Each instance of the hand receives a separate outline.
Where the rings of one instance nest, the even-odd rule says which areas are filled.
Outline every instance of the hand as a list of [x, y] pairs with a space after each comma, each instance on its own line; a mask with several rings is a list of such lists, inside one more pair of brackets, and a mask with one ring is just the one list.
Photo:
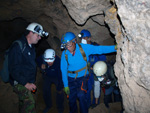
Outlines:
[[36, 85], [32, 83], [26, 83], [25, 87], [29, 90], [32, 91], [32, 90], [36, 90]]
[[69, 95], [70, 93], [69, 87], [65, 87], [64, 89], [66, 94]]
[[46, 69], [46, 65], [44, 64], [42, 64], [41, 67], [41, 69]]
[[115, 46], [115, 50], [119, 49], [117, 47], [117, 43]]

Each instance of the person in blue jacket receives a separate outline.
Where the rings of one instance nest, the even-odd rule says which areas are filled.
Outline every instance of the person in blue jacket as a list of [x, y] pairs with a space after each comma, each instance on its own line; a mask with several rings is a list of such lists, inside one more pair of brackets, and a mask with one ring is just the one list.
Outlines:
[[36, 45], [41, 38], [42, 37], [47, 36], [48, 33], [44, 31], [43, 32], [43, 28], [40, 24], [36, 23], [32, 23], [28, 25], [25, 32], [21, 38], [17, 40], [21, 43], [22, 47], [22, 50], [21, 47], [20, 48], [19, 43], [13, 43], [10, 49], [9, 48], [8, 64], [10, 76], [10, 83], [13, 87], [13, 91], [18, 95], [19, 99], [19, 113], [35, 113], [36, 111], [35, 106], [35, 102], [32, 94], [31, 91], [33, 91], [37, 88], [35, 83], [36, 75], [36, 64], [35, 60], [36, 56], [34, 45], [35, 43]]
[[[89, 57], [88, 66], [89, 64], [89, 78], [88, 83], [87, 98], [88, 108], [90, 107], [94, 108], [95, 107], [99, 104], [100, 96], [101, 87], [100, 89], [100, 83], [97, 79], [96, 75], [94, 75], [93, 70], [93, 68], [92, 70], [94, 64], [98, 61], [106, 61], [106, 55], [102, 54], [91, 54]], [[91, 39], [91, 34], [89, 30], [83, 29], [80, 33], [79, 35], [78, 35], [81, 40], [81, 43], [85, 44], [89, 44], [97, 46], [99, 45], [95, 42], [92, 42]], [[91, 91], [93, 91], [93, 102], [91, 102]], [[94, 90], [95, 89], [97, 90]]]
[[[61, 48], [64, 49], [66, 49], [62, 52], [61, 59], [61, 64], [62, 78], [64, 85], [64, 89], [66, 94], [69, 95], [69, 101], [70, 113], [74, 113], [78, 112], [76, 100], [79, 99], [80, 113], [88, 113], [88, 108], [86, 95], [87, 89], [87, 78], [89, 73], [87, 67], [87, 62], [89, 60], [89, 55], [94, 54], [104, 54], [114, 52], [116, 52], [115, 47], [116, 47], [115, 45], [109, 46], [96, 46], [88, 44], [81, 44], [83, 43], [77, 44], [76, 41], [76, 37], [74, 33], [70, 32], [67, 32], [62, 36], [61, 41]], [[81, 47], [86, 55], [87, 61], [85, 60], [81, 53]]]
[[63, 113], [64, 107], [63, 109], [64, 96], [62, 77], [60, 67], [60, 59], [56, 54], [55, 56], [55, 51], [52, 49], [46, 49], [43, 55], [39, 56], [36, 60], [38, 65], [41, 70], [43, 79], [44, 80], [43, 83], [43, 96], [46, 106], [46, 107], [43, 112], [43, 113], [47, 113], [52, 106], [51, 91], [51, 84], [55, 84], [56, 86], [56, 91], [57, 89], [56, 96], [56, 100], [57, 108], [59, 113]]

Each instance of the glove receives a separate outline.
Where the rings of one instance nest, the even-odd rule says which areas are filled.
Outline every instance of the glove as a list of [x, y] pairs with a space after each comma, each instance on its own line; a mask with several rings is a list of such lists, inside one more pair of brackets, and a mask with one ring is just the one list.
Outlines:
[[115, 46], [115, 50], [119, 49], [117, 47], [117, 43]]
[[70, 93], [69, 87], [65, 87], [64, 89], [66, 94], [69, 95]]
[[42, 70], [46, 69], [46, 65], [44, 64], [42, 64], [41, 67], [41, 69], [44, 69]]

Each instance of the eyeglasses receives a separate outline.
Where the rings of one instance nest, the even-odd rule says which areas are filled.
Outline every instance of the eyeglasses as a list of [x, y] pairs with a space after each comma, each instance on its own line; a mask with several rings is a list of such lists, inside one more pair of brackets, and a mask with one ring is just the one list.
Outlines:
[[70, 41], [66, 44], [66, 48], [68, 48], [72, 47], [73, 43], [74, 42]]
[[72, 41], [70, 41], [64, 44], [61, 44], [61, 49], [66, 49], [72, 47], [74, 40]]
[[44, 58], [44, 60], [54, 60], [54, 58]]

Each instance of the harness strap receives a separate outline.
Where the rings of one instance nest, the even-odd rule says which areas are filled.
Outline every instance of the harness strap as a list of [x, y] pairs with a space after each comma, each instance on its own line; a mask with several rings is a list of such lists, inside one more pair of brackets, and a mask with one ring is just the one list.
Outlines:
[[[68, 71], [68, 73], [70, 73], [75, 74], [76, 72], [76, 76], [75, 79], [76, 79], [78, 75], [78, 71], [79, 72], [83, 70], [86, 69], [84, 77], [85, 76], [86, 76], [87, 71], [88, 67], [87, 58], [85, 53], [83, 49], [80, 44], [78, 44], [79, 48], [84, 60], [85, 60], [87, 64], [86, 65], [86, 66], [76, 71]], [[69, 64], [68, 60], [68, 56], [69, 55], [65, 54], [65, 58], [67, 62], [68, 66]], [[65, 52], [66, 53], [66, 49]]]
[[83, 49], [79, 43], [78, 46], [79, 44], [79, 48], [84, 60], [87, 62], [87, 58]]
[[84, 67], [78, 70], [74, 71], [68, 71], [68, 73], [70, 73], [75, 74], [76, 72], [76, 76], [75, 79], [76, 79], [78, 75], [78, 71], [79, 72], [85, 69], [86, 69], [84, 77], [86, 75], [87, 71], [87, 66]]
[[68, 61], [68, 57], [66, 53], [65, 56], [68, 66], [69, 65]]

